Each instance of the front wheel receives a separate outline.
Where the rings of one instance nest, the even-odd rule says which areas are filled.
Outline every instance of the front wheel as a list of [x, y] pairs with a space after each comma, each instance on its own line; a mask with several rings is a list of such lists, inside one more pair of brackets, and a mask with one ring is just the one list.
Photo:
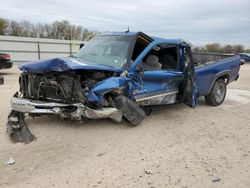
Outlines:
[[113, 97], [113, 98], [116, 108], [120, 110], [125, 118], [133, 125], [136, 126], [142, 122], [145, 117], [145, 113], [142, 108], [135, 103], [135, 102], [128, 98], [122, 95], [120, 95]]
[[227, 90], [225, 81], [222, 79], [218, 79], [215, 83], [211, 91], [208, 95], [205, 96], [205, 100], [207, 104], [213, 106], [217, 106], [223, 103], [224, 99], [225, 99], [226, 93]]

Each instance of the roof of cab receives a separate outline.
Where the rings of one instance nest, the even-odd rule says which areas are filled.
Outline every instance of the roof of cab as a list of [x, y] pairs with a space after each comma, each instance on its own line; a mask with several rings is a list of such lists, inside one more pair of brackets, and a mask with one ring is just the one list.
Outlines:
[[[128, 31], [130, 32], [124, 31], [126, 32], [106, 32], [99, 34], [102, 35], [107, 35], [112, 36], [110, 35], [117, 36], [135, 36], [139, 34], [140, 33], [144, 33], [142, 32], [132, 32]], [[167, 39], [156, 37], [150, 36], [154, 41], [158, 41], [157, 40], [168, 43], [175, 44], [179, 45], [184, 43], [187, 44], [188, 44], [187, 42], [181, 39]]]

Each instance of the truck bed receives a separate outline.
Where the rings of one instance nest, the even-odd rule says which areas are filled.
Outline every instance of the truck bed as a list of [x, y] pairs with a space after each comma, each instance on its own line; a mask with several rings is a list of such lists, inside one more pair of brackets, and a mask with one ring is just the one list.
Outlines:
[[218, 56], [217, 59], [211, 61], [204, 61], [206, 60], [210, 60], [208, 59], [203, 58], [203, 60], [197, 64], [197, 62], [195, 68], [195, 72], [197, 87], [199, 95], [200, 96], [208, 95], [213, 86], [214, 82], [219, 78], [221, 77], [226, 79], [227, 84], [237, 79], [240, 65], [240, 57], [238, 56], [222, 56], [221, 55], [220, 60]]
[[208, 64], [211, 64], [223, 59], [235, 56], [234, 54], [221, 54], [217, 53], [203, 52], [193, 52], [193, 58], [196, 65], [197, 66], [204, 66]]

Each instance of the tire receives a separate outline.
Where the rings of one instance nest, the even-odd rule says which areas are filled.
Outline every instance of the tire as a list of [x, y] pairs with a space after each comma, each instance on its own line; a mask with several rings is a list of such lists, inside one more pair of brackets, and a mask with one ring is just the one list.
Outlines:
[[225, 81], [222, 79], [218, 79], [215, 83], [212, 89], [209, 94], [205, 96], [205, 100], [206, 104], [213, 106], [218, 106], [222, 104], [223, 103], [226, 96], [227, 89]]
[[141, 123], [144, 119], [145, 117], [145, 113], [135, 102], [128, 98], [122, 95], [118, 96], [115, 96], [113, 99], [115, 103], [117, 109], [119, 109], [122, 113], [125, 118], [133, 125], [136, 126]]
[[150, 106], [141, 106], [141, 107], [143, 110], [146, 116], [149, 116], [150, 115], [152, 111], [152, 107]]

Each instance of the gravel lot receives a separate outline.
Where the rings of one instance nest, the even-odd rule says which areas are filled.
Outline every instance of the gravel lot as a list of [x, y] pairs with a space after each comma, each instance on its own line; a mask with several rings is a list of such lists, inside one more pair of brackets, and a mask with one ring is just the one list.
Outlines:
[[[6, 135], [5, 126], [7, 116], [10, 110], [10, 98], [18, 88], [18, 78], [19, 72], [16, 67], [10, 70], [0, 70], [0, 74], [4, 75], [6, 84], [0, 87], [0, 187], [26, 187], [107, 187], [150, 187], [211, 187], [228, 188], [233, 187], [250, 188], [250, 71], [250, 65], [245, 65], [241, 68], [239, 80], [229, 86], [225, 103], [218, 107], [211, 107], [206, 105], [203, 98], [199, 100], [198, 106], [194, 109], [181, 104], [155, 108], [150, 116], [145, 119], [139, 127], [131, 127], [127, 123], [117, 124], [109, 120], [90, 120], [83, 122], [64, 121], [55, 117], [27, 118], [28, 125], [32, 133], [37, 137], [36, 141], [26, 145], [22, 144], [12, 144]], [[10, 166], [5, 164], [12, 157], [16, 163]]]

